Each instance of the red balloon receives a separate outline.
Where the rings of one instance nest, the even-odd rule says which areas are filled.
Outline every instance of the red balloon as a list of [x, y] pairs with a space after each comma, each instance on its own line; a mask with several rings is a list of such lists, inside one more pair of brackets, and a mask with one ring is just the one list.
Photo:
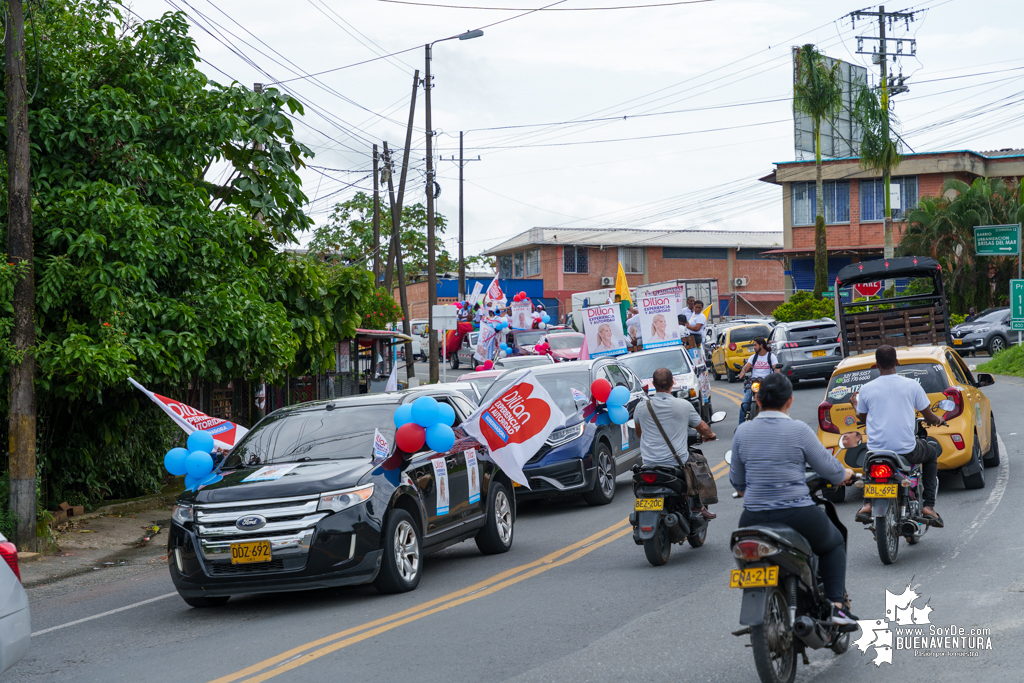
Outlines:
[[599, 378], [592, 383], [591, 388], [592, 395], [598, 402], [606, 402], [608, 398], [612, 388], [609, 382], [603, 378]]
[[396, 431], [396, 445], [403, 451], [407, 453], [415, 453], [419, 451], [425, 443], [426, 437], [426, 430], [418, 424], [411, 422], [403, 425]]
[[482, 372], [486, 370], [485, 366], [482, 364], [481, 364], [474, 370], [477, 372]]
[[483, 366], [485, 370], [492, 370], [494, 365], [492, 360], [486, 360]]

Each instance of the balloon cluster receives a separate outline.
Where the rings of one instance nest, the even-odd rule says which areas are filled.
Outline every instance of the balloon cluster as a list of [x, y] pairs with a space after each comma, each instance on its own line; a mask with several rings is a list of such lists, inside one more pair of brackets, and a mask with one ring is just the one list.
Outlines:
[[493, 369], [494, 365], [493, 360], [488, 359], [483, 363], [479, 365], [476, 369], [477, 372], [485, 371]]
[[494, 330], [499, 331], [506, 329], [510, 324], [506, 321], [500, 320], [493, 323], [492, 326]]
[[521, 291], [513, 297], [513, 301], [518, 302], [520, 302], [528, 298], [527, 294], [525, 292]]
[[550, 314], [544, 313], [541, 316], [541, 322], [545, 324], [549, 323], [551, 319], [549, 315]]
[[414, 453], [419, 451], [425, 443], [433, 451], [443, 453], [449, 451], [455, 443], [455, 436], [452, 426], [456, 417], [454, 409], [446, 403], [442, 403], [429, 396], [423, 396], [410, 403], [401, 405], [394, 414], [394, 423], [397, 428], [396, 441], [398, 448], [407, 453]]
[[547, 355], [551, 350], [549, 345], [545, 342], [542, 342], [535, 345], [534, 348], [538, 355]]
[[630, 397], [630, 392], [626, 387], [620, 385], [613, 388], [607, 380], [600, 378], [591, 383], [591, 393], [596, 400], [607, 404], [609, 419], [616, 424], [625, 424], [629, 418], [628, 410], [625, 406]]
[[221, 476], [212, 472], [214, 465], [213, 459], [211, 454], [215, 446], [213, 437], [206, 431], [194, 431], [188, 438], [184, 449], [179, 447], [170, 449], [165, 456], [164, 461], [165, 469], [174, 476], [185, 476], [185, 485], [188, 490], [220, 481]]
[[504, 353], [508, 354], [510, 352], [511, 348], [507, 343], [503, 342], [500, 344], [500, 348]]

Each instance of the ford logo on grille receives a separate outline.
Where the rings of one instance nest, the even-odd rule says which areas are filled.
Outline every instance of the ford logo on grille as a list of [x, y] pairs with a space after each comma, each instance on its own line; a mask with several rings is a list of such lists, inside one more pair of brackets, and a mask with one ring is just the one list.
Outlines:
[[236, 520], [235, 525], [238, 529], [245, 531], [255, 531], [265, 526], [267, 522], [263, 516], [257, 515], [246, 515]]

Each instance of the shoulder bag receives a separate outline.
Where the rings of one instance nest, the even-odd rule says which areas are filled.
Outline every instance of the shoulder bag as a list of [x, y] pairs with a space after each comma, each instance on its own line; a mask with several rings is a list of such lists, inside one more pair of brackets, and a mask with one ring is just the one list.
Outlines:
[[687, 487], [687, 495], [698, 497], [701, 503], [705, 505], [716, 504], [718, 500], [716, 482], [705, 457], [701, 453], [691, 452], [686, 463], [682, 461], [656, 414], [651, 400], [647, 397], [647, 406], [651, 416], [669, 449], [685, 476]]

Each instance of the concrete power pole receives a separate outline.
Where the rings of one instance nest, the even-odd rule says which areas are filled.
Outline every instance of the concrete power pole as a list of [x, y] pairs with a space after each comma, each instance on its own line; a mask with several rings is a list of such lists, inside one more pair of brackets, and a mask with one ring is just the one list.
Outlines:
[[[407, 282], [405, 274], [400, 233], [400, 218], [401, 208], [395, 199], [390, 153], [386, 140], [383, 144], [385, 163], [388, 167], [387, 182], [390, 201], [392, 209], [392, 245], [395, 251], [395, 258], [400, 298], [400, 305], [402, 312], [403, 334], [411, 336], [411, 323], [407, 292]], [[412, 342], [405, 341], [405, 350], [407, 378], [415, 378], [415, 371]], [[408, 148], [407, 146], [405, 159], [407, 164], [408, 158]]]
[[428, 262], [428, 321], [429, 334], [428, 341], [430, 349], [429, 358], [429, 383], [437, 383], [439, 378], [439, 359], [438, 338], [433, 319], [433, 308], [437, 301], [437, 284], [435, 243], [434, 188], [433, 152], [431, 112], [431, 92], [432, 88], [430, 71], [431, 53], [431, 45], [425, 45], [425, 77], [424, 81], [425, 97], [426, 178], [427, 216], [428, 227], [427, 238]]
[[[417, 69], [414, 74], [409, 116], [406, 135], [401, 176], [400, 179], [396, 204], [394, 197], [391, 197], [392, 205], [392, 219], [393, 235], [399, 233], [401, 215], [404, 204], [404, 194], [408, 170], [415, 111], [416, 95], [419, 84], [419, 72]], [[384, 287], [388, 292], [392, 292], [392, 285], [396, 245], [394, 236], [390, 245], [388, 260], [385, 267]]]
[[32, 350], [36, 342], [34, 323], [34, 250], [31, 208], [29, 127], [24, 46], [24, 25], [23, 2], [17, 0], [8, 4], [5, 45], [8, 190], [8, 257], [19, 269], [19, 277], [15, 282], [12, 302], [14, 311], [13, 344], [22, 357], [11, 366], [9, 377], [9, 508], [16, 515], [15, 542], [21, 551], [34, 551], [36, 547], [36, 468], [37, 410], [34, 383], [35, 360]]
[[375, 288], [379, 285], [381, 259], [380, 250], [380, 213], [379, 190], [378, 149], [377, 143], [373, 147], [372, 167], [373, 175], [373, 214], [372, 218], [373, 226], [373, 279]]

